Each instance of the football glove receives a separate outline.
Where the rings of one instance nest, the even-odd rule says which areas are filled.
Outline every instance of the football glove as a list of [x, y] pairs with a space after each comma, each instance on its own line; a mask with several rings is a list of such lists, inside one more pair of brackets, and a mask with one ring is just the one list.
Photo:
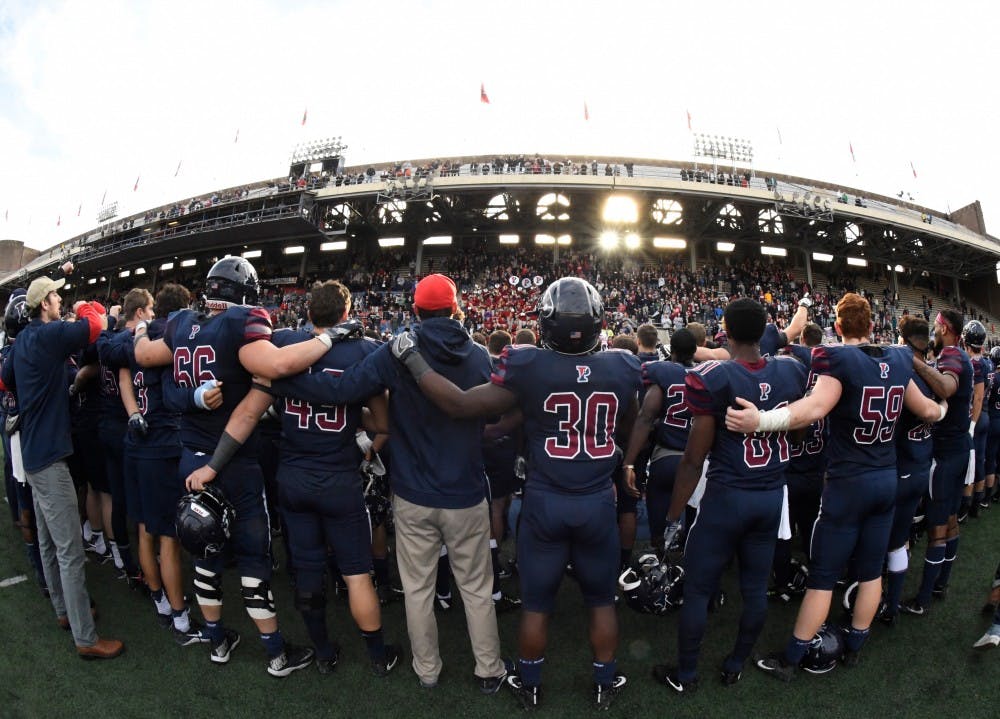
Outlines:
[[364, 329], [361, 323], [357, 319], [353, 319], [325, 329], [324, 334], [328, 336], [334, 344], [350, 338], [359, 338], [364, 336]]
[[128, 427], [129, 431], [139, 436], [144, 437], [148, 434], [148, 425], [144, 417], [140, 412], [136, 411], [129, 416], [128, 423]]
[[419, 382], [420, 378], [431, 369], [420, 353], [417, 336], [413, 331], [398, 334], [392, 341], [390, 347], [393, 356], [405, 365], [415, 381]]
[[809, 308], [813, 305], [813, 300], [809, 297], [809, 293], [805, 293], [802, 298], [798, 302], [798, 306], [802, 307]]
[[669, 548], [673, 543], [674, 539], [680, 530], [681, 528], [681, 524], [680, 520], [671, 520], [667, 518], [663, 535], [664, 539], [664, 547]]

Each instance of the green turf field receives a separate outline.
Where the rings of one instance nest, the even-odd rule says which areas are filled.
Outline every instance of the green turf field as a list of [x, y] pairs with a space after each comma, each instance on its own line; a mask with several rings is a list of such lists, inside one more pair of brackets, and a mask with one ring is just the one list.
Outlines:
[[[111, 662], [83, 662], [76, 657], [70, 635], [56, 626], [51, 608], [32, 580], [0, 588], [0, 718], [196, 717], [503, 717], [519, 711], [508, 692], [482, 697], [472, 682], [473, 665], [460, 604], [439, 618], [444, 670], [436, 690], [421, 690], [407, 660], [383, 681], [370, 675], [362, 642], [342, 600], [332, 599], [329, 609], [331, 631], [342, 645], [341, 664], [334, 675], [323, 678], [312, 667], [281, 680], [266, 675], [263, 651], [242, 608], [234, 575], [226, 578], [227, 622], [245, 635], [228, 666], [211, 665], [205, 645], [180, 648], [155, 622], [151, 603], [114, 579], [111, 566], [88, 566], [89, 588], [99, 607], [98, 632], [126, 641], [126, 655]], [[970, 646], [989, 623], [979, 613], [998, 558], [1000, 508], [995, 508], [966, 525], [948, 599], [923, 618], [903, 617], [894, 631], [877, 626], [858, 666], [818, 677], [802, 674], [789, 686], [749, 669], [736, 687], [724, 688], [716, 681], [717, 669], [735, 634], [739, 606], [731, 571], [724, 582], [732, 600], [711, 619], [702, 655], [701, 688], [696, 695], [678, 698], [649, 677], [651, 663], [674, 658], [677, 615], [657, 618], [622, 609], [623, 640], [618, 665], [630, 678], [626, 692], [610, 711], [629, 717], [928, 717], [1000, 717], [1000, 648], [975, 654]], [[572, 718], [592, 712], [587, 703], [590, 679], [584, 612], [573, 580], [565, 580], [559, 599], [544, 676], [544, 715]], [[0, 525], [0, 580], [30, 572], [14, 529], [6, 519]], [[282, 569], [274, 581], [283, 631], [294, 641], [305, 641], [305, 631], [291, 604], [286, 573]], [[773, 606], [758, 649], [782, 647], [794, 619], [794, 607]], [[387, 637], [407, 644], [401, 604], [390, 605], [383, 618]], [[515, 654], [516, 615], [499, 618], [505, 654]], [[912, 571], [906, 595], [918, 579]]]

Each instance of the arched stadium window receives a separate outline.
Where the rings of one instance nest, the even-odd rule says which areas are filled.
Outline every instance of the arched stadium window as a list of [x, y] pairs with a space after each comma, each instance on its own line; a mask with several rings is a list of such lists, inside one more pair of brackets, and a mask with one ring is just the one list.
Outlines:
[[436, 208], [435, 203], [431, 201], [426, 201], [426, 214], [424, 220], [426, 223], [439, 222], [441, 221], [441, 216], [440, 211]]
[[857, 246], [864, 246], [864, 242], [861, 238], [861, 231], [859, 227], [856, 223], [846, 223], [844, 230], [845, 243]]
[[772, 234], [784, 234], [782, 217], [773, 209], [769, 208], [760, 211], [758, 218], [758, 227], [760, 232]]
[[499, 194], [490, 199], [484, 213], [485, 218], [489, 220], [509, 220], [509, 213], [518, 211], [520, 204], [518, 200], [505, 194]]
[[401, 223], [403, 219], [403, 214], [406, 210], [407, 202], [402, 200], [394, 200], [381, 205], [378, 210], [379, 219], [382, 224]]
[[651, 210], [651, 215], [654, 221], [660, 224], [667, 225], [678, 225], [682, 223], [682, 215], [683, 207], [677, 200], [661, 198], [656, 200], [653, 204]]
[[354, 211], [347, 202], [330, 207], [327, 211], [324, 217], [324, 230], [340, 230], [346, 228]]
[[813, 234], [816, 238], [821, 239], [827, 239], [829, 236], [829, 234], [825, 224], [817, 228], [817, 220], [811, 220], [808, 224], [809, 227], [814, 230]]
[[720, 228], [728, 230], [740, 230], [742, 227], [742, 212], [732, 204], [730, 203], [720, 209], [716, 219], [716, 223]]
[[570, 216], [566, 209], [570, 206], [570, 202], [568, 198], [560, 193], [548, 193], [540, 198], [536, 207], [536, 213], [539, 218], [544, 221], [557, 220], [568, 220]]

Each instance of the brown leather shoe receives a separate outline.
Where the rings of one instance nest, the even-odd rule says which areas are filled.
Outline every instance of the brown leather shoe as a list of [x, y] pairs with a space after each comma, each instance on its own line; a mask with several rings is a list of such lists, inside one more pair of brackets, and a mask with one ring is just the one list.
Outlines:
[[83, 659], [87, 660], [96, 659], [112, 659], [120, 655], [124, 650], [124, 644], [119, 640], [99, 638], [93, 646], [86, 647], [77, 645], [77, 649], [78, 655]]
[[[59, 627], [65, 631], [69, 631], [71, 628], [67, 615], [62, 615], [57, 617], [56, 621]], [[92, 600], [90, 609], [92, 617], [96, 622], [98, 615], [96, 605]]]

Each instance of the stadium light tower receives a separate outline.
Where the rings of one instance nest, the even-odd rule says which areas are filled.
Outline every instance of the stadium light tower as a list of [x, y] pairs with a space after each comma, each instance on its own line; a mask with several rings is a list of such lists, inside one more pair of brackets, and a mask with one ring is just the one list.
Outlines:
[[713, 173], [717, 172], [720, 159], [727, 165], [732, 164], [732, 171], [735, 175], [740, 164], [745, 165], [753, 175], [752, 163], [754, 152], [752, 143], [749, 139], [698, 133], [694, 133], [694, 150], [695, 162], [697, 168], [697, 158], [702, 157], [710, 158], [713, 166]]
[[303, 174], [315, 163], [322, 163], [322, 169], [337, 175], [343, 168], [344, 163], [343, 152], [347, 149], [347, 145], [343, 144], [341, 136], [337, 136], [301, 143], [294, 148], [290, 160], [290, 175], [297, 177]]

